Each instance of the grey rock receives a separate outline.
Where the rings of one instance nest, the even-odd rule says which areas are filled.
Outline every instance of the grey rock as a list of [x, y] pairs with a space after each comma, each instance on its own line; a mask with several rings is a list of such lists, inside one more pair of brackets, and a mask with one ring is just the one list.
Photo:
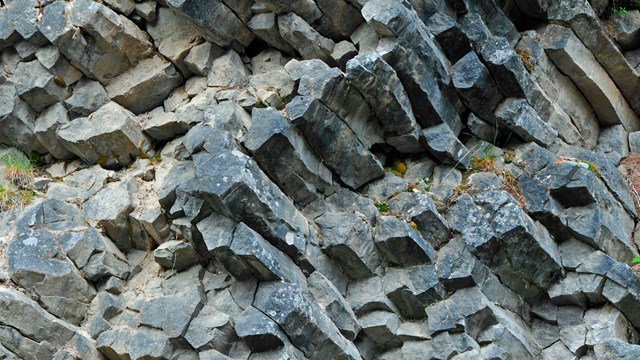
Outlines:
[[427, 147], [432, 155], [443, 163], [453, 165], [465, 169], [469, 168], [471, 160], [470, 152], [460, 141], [455, 135], [448, 125], [444, 124], [433, 126], [422, 131], [426, 141]]
[[40, 113], [36, 119], [34, 130], [34, 133], [40, 142], [54, 158], [63, 160], [75, 157], [75, 155], [66, 149], [59, 140], [56, 134], [57, 129], [69, 122], [69, 118], [67, 115], [67, 111], [61, 103], [56, 103]]
[[616, 339], [609, 339], [599, 343], [594, 346], [594, 348], [596, 359], [627, 359], [631, 360], [640, 356], [640, 346], [632, 344], [627, 343], [623, 341]]
[[610, 305], [606, 305], [600, 308], [590, 309], [585, 312], [584, 322], [587, 329], [586, 344], [592, 346], [600, 342], [610, 339], [617, 339], [623, 341], [632, 341], [638, 336], [637, 331], [633, 329], [622, 313]]
[[[249, 30], [230, 8], [222, 2], [217, 2], [213, 4], [200, 0], [167, 0], [168, 5], [195, 24], [204, 35], [206, 39], [220, 46], [231, 45], [234, 41], [244, 46], [248, 46], [254, 38]], [[201, 10], [206, 7], [211, 11], [205, 13]]]
[[483, 119], [493, 122], [495, 110], [503, 99], [503, 97], [498, 88], [489, 71], [474, 52], [470, 52], [453, 65], [451, 72], [453, 84], [457, 90], [466, 106]]
[[376, 245], [386, 256], [390, 262], [403, 267], [422, 264], [431, 263], [435, 260], [435, 251], [432, 246], [423, 239], [419, 232], [411, 227], [408, 223], [393, 216], [379, 216], [376, 220], [376, 226], [375, 241]]
[[38, 113], [50, 105], [63, 100], [70, 96], [70, 91], [65, 85], [61, 86], [55, 81], [55, 76], [38, 61], [36, 60], [30, 62], [18, 63], [12, 79], [16, 86], [17, 94]]
[[129, 231], [129, 223], [128, 216], [133, 210], [133, 197], [136, 189], [135, 184], [131, 181], [120, 183], [115, 183], [101, 190], [87, 201], [83, 206], [83, 217], [91, 224], [99, 225], [104, 228], [107, 235], [122, 251], [129, 251], [132, 247], [132, 243]]
[[251, 18], [250, 22], [247, 25], [255, 35], [271, 46], [285, 53], [292, 53], [295, 51], [291, 45], [282, 38], [278, 25], [276, 14], [269, 12], [267, 13], [263, 13], [257, 14]]
[[308, 224], [305, 218], [295, 207], [292, 201], [261, 171], [256, 163], [247, 156], [237, 150], [225, 151], [213, 156], [203, 153], [194, 156], [196, 179], [200, 181], [198, 190], [205, 200], [213, 209], [217, 210], [239, 222], [243, 222], [253, 229], [257, 229], [262, 236], [296, 261], [301, 261], [305, 253], [305, 239], [309, 231]]
[[56, 350], [64, 347], [71, 343], [76, 343], [76, 339], [83, 338], [85, 346], [93, 348], [95, 355], [95, 349], [88, 340], [78, 333], [78, 329], [55, 317], [47, 312], [35, 302], [19, 291], [3, 287], [0, 291], [0, 299], [2, 320], [0, 326], [0, 342], [18, 358], [35, 359], [44, 356], [52, 359]]
[[[347, 64], [346, 78], [358, 88], [375, 113], [386, 133], [387, 137], [398, 136], [414, 132], [420, 129], [413, 114], [410, 102], [394, 69], [388, 64], [376, 53], [371, 53], [366, 55], [360, 55], [351, 60]], [[404, 152], [417, 152], [422, 149], [419, 138], [413, 143], [404, 144], [398, 150]]]
[[384, 292], [389, 299], [396, 305], [403, 317], [411, 319], [418, 319], [426, 317], [425, 304], [416, 296], [416, 292], [411, 281], [409, 272], [403, 269], [397, 268], [388, 269], [383, 278], [384, 288]]
[[602, 129], [602, 130], [598, 139], [598, 143], [596, 149], [597, 150], [605, 154], [613, 164], [618, 164], [621, 159], [629, 155], [629, 134], [627, 133], [622, 125], [615, 125], [610, 127]]
[[161, 104], [165, 98], [171, 91], [182, 83], [182, 78], [171, 63], [158, 56], [155, 56], [141, 61], [126, 72], [111, 80], [110, 84], [106, 88], [107, 93], [112, 100], [126, 108], [135, 114], [139, 114], [152, 109]]
[[72, 96], [63, 101], [68, 110], [68, 115], [71, 120], [79, 117], [84, 117], [88, 116], [110, 101], [110, 99], [106, 91], [99, 82], [89, 80], [85, 79], [81, 79], [74, 87]]
[[82, 78], [83, 74], [69, 63], [69, 61], [62, 55], [58, 49], [50, 45], [49, 46], [41, 47], [36, 51], [36, 57], [40, 63], [52, 73], [62, 79], [67, 86], [69, 86], [75, 83]]
[[629, 147], [631, 152], [640, 152], [640, 132], [632, 132], [628, 134], [628, 141]]
[[[132, 22], [122, 15], [118, 15], [106, 6], [89, 0], [81, 0], [71, 4], [57, 3], [45, 9], [38, 27], [44, 36], [63, 53], [70, 62], [88, 77], [96, 79], [105, 85], [111, 79], [123, 73], [140, 60], [149, 56], [152, 52], [152, 46], [147, 35]], [[109, 56], [100, 56], [96, 54], [109, 54]]]
[[169, 337], [160, 330], [145, 328], [136, 329], [131, 331], [124, 328], [122, 328], [105, 331], [97, 338], [97, 346], [98, 350], [109, 358], [115, 358], [123, 356], [129, 356], [136, 359], [145, 358], [170, 358], [175, 349], [171, 343]]
[[557, 341], [552, 345], [542, 351], [542, 356], [547, 358], [577, 359], [569, 349], [564, 345], [562, 341]]
[[184, 339], [195, 349], [200, 351], [212, 348], [219, 352], [228, 354], [234, 342], [239, 341], [231, 316], [227, 314], [223, 311], [209, 304], [203, 308], [191, 322]]
[[622, 16], [612, 16], [612, 20], [615, 31], [614, 36], [615, 41], [625, 50], [632, 50], [640, 46], [640, 42], [638, 42], [637, 38], [640, 33], [640, 11], [630, 10]]
[[212, 62], [211, 68], [208, 74], [208, 87], [234, 88], [244, 86], [248, 80], [249, 72], [239, 56], [235, 51], [231, 50], [224, 55], [219, 57]]
[[278, 15], [278, 25], [282, 38], [300, 53], [303, 59], [319, 59], [330, 65], [336, 65], [335, 61], [331, 56], [335, 44], [332, 40], [325, 37], [320, 34], [303, 19], [294, 12]]
[[106, 278], [126, 279], [129, 274], [130, 270], [125, 257], [111, 241], [96, 230], [92, 228], [87, 228], [86, 230], [62, 235], [60, 237], [67, 247], [66, 254], [84, 274], [85, 279], [95, 282], [103, 280]]
[[135, 3], [135, 13], [144, 19], [149, 22], [153, 22], [157, 16], [156, 4], [151, 1], [146, 1], [139, 3]]
[[[287, 112], [295, 125], [299, 128], [313, 149], [321, 158], [340, 178], [346, 184], [354, 190], [373, 179], [382, 176], [384, 172], [381, 165], [374, 155], [365, 149], [345, 123], [319, 101], [308, 97], [297, 97], [287, 105]], [[352, 148], [347, 152], [343, 144], [348, 144], [355, 147], [355, 152]], [[357, 174], [353, 171], [358, 168]]]
[[135, 8], [135, 4], [133, 0], [106, 0], [105, 3], [116, 11], [126, 16], [130, 15], [134, 10]]
[[346, 298], [356, 315], [362, 315], [374, 310], [380, 310], [392, 312], [395, 310], [395, 306], [384, 294], [384, 290], [382, 278], [378, 277], [370, 277], [363, 279], [356, 279], [351, 281], [348, 286], [346, 294]]
[[592, 105], [602, 125], [611, 125], [622, 124], [627, 131], [637, 131], [640, 122], [620, 93], [619, 89], [589, 50], [571, 30], [557, 25], [552, 25], [546, 28], [544, 35], [546, 42], [545, 50], [559, 69], [570, 76], [573, 81]]
[[[331, 172], [321, 162], [315, 155], [304, 139], [288, 121], [273, 108], [269, 107], [265, 109], [254, 109], [252, 113], [253, 124], [246, 137], [244, 144], [251, 151], [258, 162], [276, 183], [282, 189], [298, 204], [304, 205], [318, 198], [318, 191], [327, 194], [331, 192], [333, 183]], [[274, 152], [281, 155], [277, 157], [273, 157]]]
[[342, 0], [321, 0], [317, 2], [318, 7], [324, 15], [319, 19], [320, 23], [318, 27], [319, 32], [325, 34], [329, 37], [334, 39], [339, 38], [345, 38], [350, 36], [360, 24], [364, 22], [359, 10], [350, 1]]
[[159, 107], [144, 115], [140, 115], [142, 130], [151, 137], [156, 140], [161, 141], [171, 139], [188, 131], [195, 123], [192, 123], [190, 118], [179, 117], [175, 114], [171, 112], [166, 112], [160, 107]]
[[144, 302], [140, 310], [140, 325], [161, 329], [163, 334], [171, 339], [184, 338], [186, 335], [193, 318], [200, 312], [204, 305], [204, 300], [200, 289], [196, 286], [182, 284], [186, 287], [170, 295], [161, 296]]
[[237, 334], [247, 345], [253, 352], [258, 353], [275, 349], [284, 345], [288, 340], [286, 336], [275, 322], [254, 307], [249, 307], [236, 319], [235, 330]]
[[344, 40], [335, 44], [331, 56], [337, 63], [340, 68], [345, 69], [347, 62], [358, 54], [358, 49], [349, 41]]
[[308, 277], [307, 281], [311, 295], [332, 320], [343, 336], [349, 340], [354, 341], [361, 328], [354, 313], [349, 304], [329, 279], [328, 279], [318, 271], [316, 271]]
[[0, 139], [0, 143], [17, 147], [26, 152], [43, 149], [33, 131], [36, 118], [36, 114], [24, 100], [17, 96], [15, 84], [7, 82], [0, 85], [0, 126]]
[[400, 325], [401, 320], [396, 314], [384, 311], [373, 311], [359, 317], [359, 321], [362, 326], [362, 331], [382, 349], [387, 349], [400, 346], [401, 342], [396, 333]]
[[39, 302], [53, 314], [69, 322], [77, 325], [83, 320], [89, 303], [95, 295], [95, 290], [85, 279], [66, 253], [81, 237], [71, 234], [62, 236], [66, 230], [84, 225], [77, 207], [62, 202], [58, 200], [47, 200], [23, 215], [18, 224], [19, 233], [7, 248], [7, 260], [9, 273], [13, 281], [25, 289], [39, 296]]
[[183, 270], [198, 262], [198, 258], [196, 253], [191, 244], [176, 240], [170, 240], [162, 244], [154, 250], [154, 260], [165, 268], [172, 269], [179, 271]]
[[327, 213], [315, 220], [323, 240], [321, 245], [323, 250], [344, 272], [350, 278], [355, 279], [368, 277], [373, 275], [380, 264], [381, 260], [375, 248], [371, 230], [368, 223], [356, 214], [344, 213]]
[[377, 203], [386, 203], [392, 201], [404, 191], [406, 191], [409, 187], [409, 183], [402, 177], [396, 175], [390, 171], [386, 171], [384, 177], [373, 181], [371, 183], [367, 184], [363, 191], [372, 200]]
[[[359, 355], [355, 346], [341, 335], [336, 327], [311, 298], [300, 289], [287, 284], [274, 282], [268, 283], [263, 282], [258, 287], [253, 306], [268, 316], [279, 325], [288, 336], [293, 345], [302, 350], [309, 359], [318, 359], [326, 357], [349, 359], [358, 359]], [[323, 351], [319, 352], [320, 347]]]
[[495, 111], [495, 116], [500, 123], [503, 124], [526, 141], [534, 141], [540, 145], [547, 146], [551, 144], [557, 136], [557, 132], [544, 122], [539, 116], [533, 108], [529, 106], [525, 100], [512, 98], [508, 98], [501, 103]]
[[114, 102], [110, 102], [86, 118], [79, 118], [58, 129], [57, 133], [66, 148], [90, 164], [99, 164], [106, 168], [120, 168], [128, 165], [133, 158], [140, 155], [142, 151], [150, 143], [144, 135], [134, 119], [134, 115]]
[[441, 12], [442, 13], [436, 13], [427, 20], [426, 24], [434, 35], [440, 44], [447, 44], [447, 46], [443, 47], [443, 50], [449, 60], [453, 63], [457, 62], [461, 58], [469, 52], [473, 50], [470, 39], [461, 26], [456, 23], [455, 19], [446, 14]]
[[216, 45], [208, 42], [203, 43], [195, 46], [190, 50], [188, 55], [184, 59], [185, 64], [190, 71], [198, 75], [207, 76], [215, 59], [223, 55], [223, 50]]

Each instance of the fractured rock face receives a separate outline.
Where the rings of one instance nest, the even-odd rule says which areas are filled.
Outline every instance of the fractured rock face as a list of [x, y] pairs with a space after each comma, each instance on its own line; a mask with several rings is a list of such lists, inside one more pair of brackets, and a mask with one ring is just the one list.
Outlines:
[[57, 134], [64, 146], [89, 164], [99, 164], [106, 168], [120, 168], [126, 166], [148, 146], [149, 142], [136, 121], [134, 115], [114, 102], [110, 102], [99, 109], [88, 117], [76, 119], [58, 129]]

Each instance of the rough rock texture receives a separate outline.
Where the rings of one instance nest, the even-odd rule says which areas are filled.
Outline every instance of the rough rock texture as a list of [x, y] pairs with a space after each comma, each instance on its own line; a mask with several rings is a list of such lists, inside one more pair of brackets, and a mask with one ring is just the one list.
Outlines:
[[0, 0], [0, 359], [254, 360], [311, 359], [475, 359], [637, 359], [640, 354], [640, 267], [638, 263], [640, 186], [640, 11], [634, 1], [466, 0]]

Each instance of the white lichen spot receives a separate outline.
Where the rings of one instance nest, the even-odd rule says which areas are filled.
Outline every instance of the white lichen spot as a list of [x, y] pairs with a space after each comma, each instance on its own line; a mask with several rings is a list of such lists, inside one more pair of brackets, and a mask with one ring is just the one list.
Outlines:
[[228, 182], [228, 177], [224, 176], [223, 179], [223, 180], [225, 183]]
[[31, 236], [26, 239], [23, 240], [23, 244], [29, 246], [36, 246], [38, 242], [38, 239], [35, 237]]
[[290, 232], [288, 232], [285, 237], [285, 242], [286, 240], [287, 244], [293, 244], [295, 236], [294, 237], [294, 233]]

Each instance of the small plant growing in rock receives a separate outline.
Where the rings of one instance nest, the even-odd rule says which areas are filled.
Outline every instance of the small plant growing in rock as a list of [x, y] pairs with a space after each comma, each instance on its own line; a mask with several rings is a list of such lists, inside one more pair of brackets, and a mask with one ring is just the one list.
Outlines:
[[32, 164], [30, 160], [10, 153], [7, 153], [0, 157], [0, 162], [4, 168], [3, 173], [3, 177], [11, 183], [19, 188], [24, 189], [32, 182], [34, 172]]
[[391, 172], [395, 175], [403, 178], [407, 171], [407, 166], [404, 162], [400, 161], [395, 161], [391, 167], [387, 167], [386, 166], [385, 171]]
[[622, 16], [628, 13], [626, 7], [613, 7], [612, 10], [612, 14], [618, 16]]
[[389, 212], [389, 209], [387, 204], [385, 203], [375, 203], [376, 208], [377, 208], [380, 213], [385, 213]]
[[534, 67], [534, 65], [531, 60], [533, 56], [531, 53], [525, 50], [517, 48], [518, 49], [515, 49], [516, 54], [520, 57], [524, 65], [528, 72], [529, 72], [533, 71]]

